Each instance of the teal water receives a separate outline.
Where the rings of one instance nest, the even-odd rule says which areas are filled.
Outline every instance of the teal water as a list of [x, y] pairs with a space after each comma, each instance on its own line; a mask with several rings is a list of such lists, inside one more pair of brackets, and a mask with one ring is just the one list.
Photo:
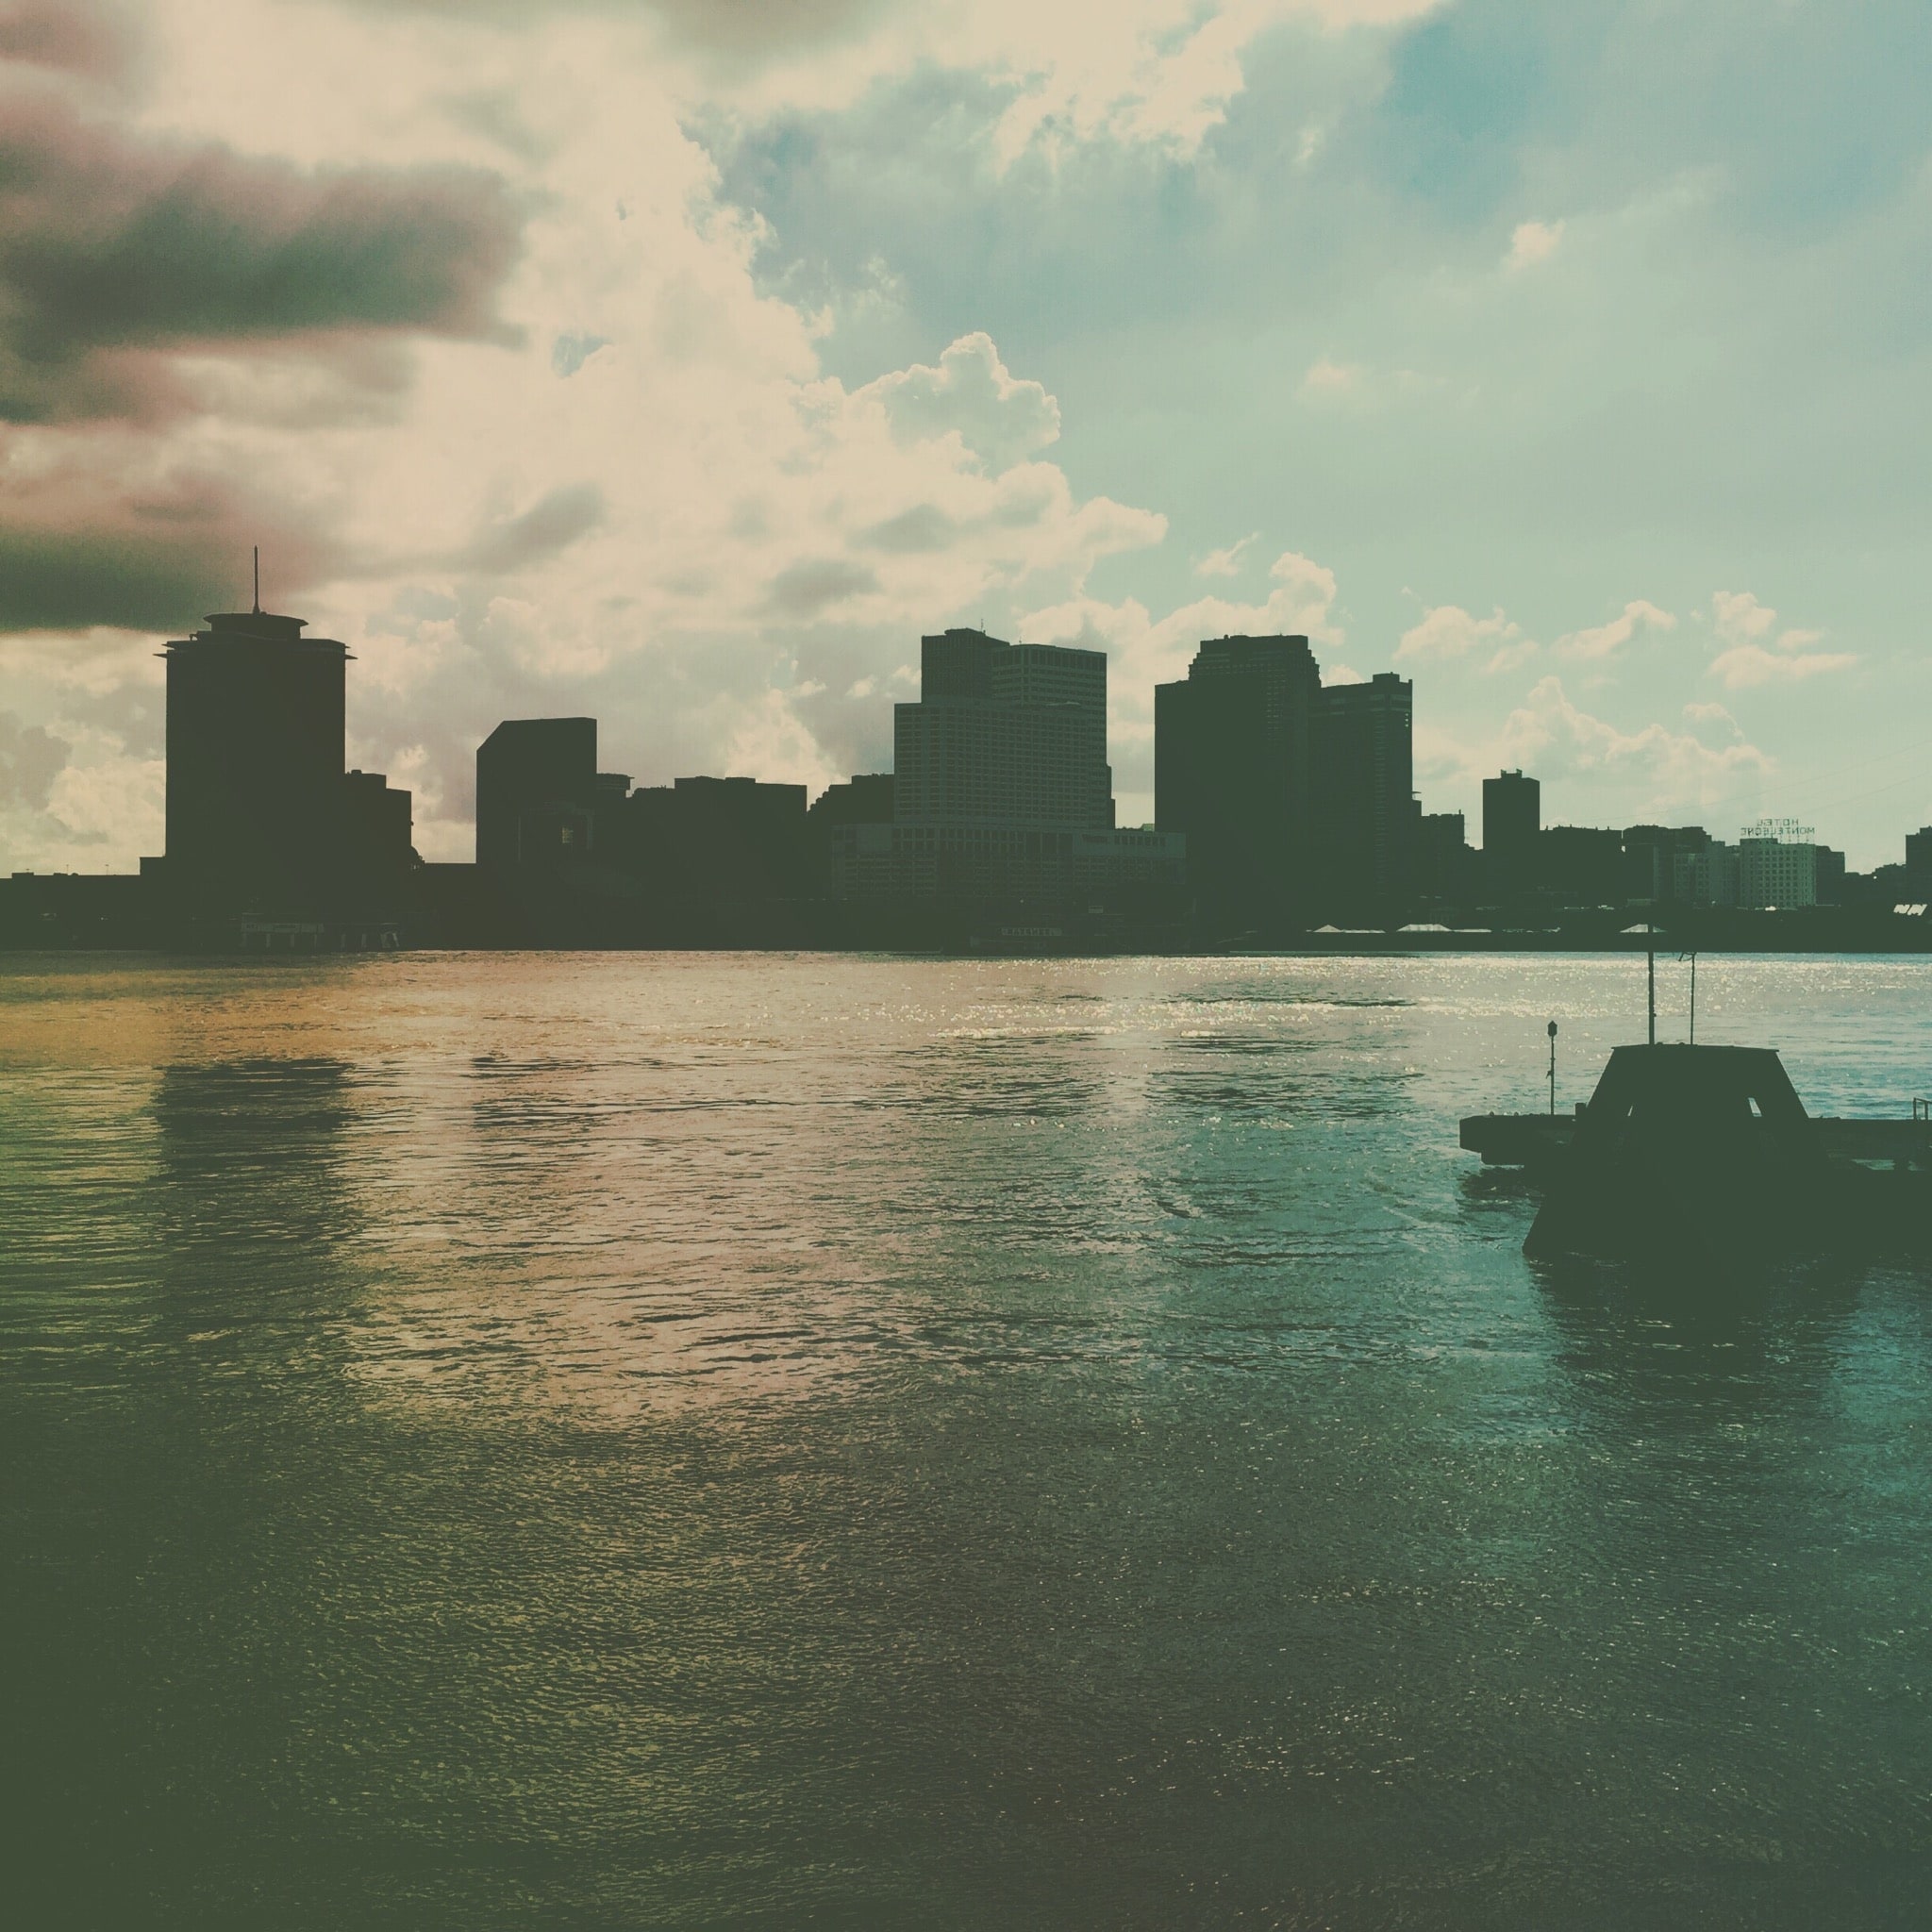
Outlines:
[[[1932, 1853], [1932, 1280], [1887, 1268], [1794, 1268], [1742, 1304], [1705, 1305], [1627, 1274], [1534, 1272], [1518, 1252], [1534, 1203], [1456, 1150], [1460, 1113], [1543, 1104], [1544, 1021], [1559, 1020], [1559, 1101], [1584, 1098], [1608, 1046], [1641, 1030], [1642, 961], [1578, 958], [953, 963], [807, 957], [408, 955], [269, 968], [17, 958], [0, 964], [0, 1621], [8, 1896], [27, 1926], [1868, 1926], [1924, 1924]], [[1813, 1111], [1902, 1111], [1932, 1084], [1932, 967], [1911, 961], [1721, 959], [1700, 964], [1698, 1037], [1777, 1044]], [[1683, 1033], [1684, 968], [1660, 966], [1663, 1036]]]

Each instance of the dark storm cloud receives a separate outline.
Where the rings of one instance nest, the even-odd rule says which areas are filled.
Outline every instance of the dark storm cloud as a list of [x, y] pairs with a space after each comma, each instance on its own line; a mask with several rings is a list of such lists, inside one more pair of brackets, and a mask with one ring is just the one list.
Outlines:
[[15, 714], [0, 710], [0, 808], [17, 805], [39, 810], [47, 805], [54, 781], [67, 762], [73, 747], [40, 725], [23, 726]]
[[879, 579], [871, 569], [835, 558], [803, 560], [785, 569], [773, 579], [768, 599], [774, 608], [794, 618], [811, 618], [829, 606], [857, 595], [879, 591]]
[[749, 71], [775, 58], [850, 41], [891, 8], [891, 0], [564, 0], [548, 9], [530, 7], [527, 0], [359, 0], [368, 9], [392, 12], [400, 8], [449, 17], [534, 25], [565, 10], [648, 20], [661, 24], [675, 42], [722, 67]]
[[847, 41], [887, 10], [885, 0], [650, 0], [641, 10], [660, 17], [676, 39], [702, 52], [753, 66], [771, 57]]
[[922, 503], [865, 530], [856, 540], [863, 547], [895, 554], [917, 555], [943, 551], [955, 541], [959, 529], [954, 519], [931, 503]]
[[128, 72], [135, 44], [133, 23], [126, 8], [98, 0], [15, 0], [15, 4], [0, 4], [0, 60], [63, 71], [98, 81], [121, 78]]
[[355, 331], [422, 331], [475, 339], [499, 333], [491, 298], [516, 255], [521, 219], [496, 177], [459, 169], [303, 171], [277, 161], [243, 158], [219, 147], [184, 148], [138, 142], [40, 101], [0, 104], [0, 415], [15, 421], [121, 412], [129, 407], [130, 374], [104, 379], [99, 353]]
[[548, 559], [596, 527], [604, 520], [605, 501], [601, 488], [592, 482], [554, 489], [527, 511], [491, 526], [464, 555], [460, 567], [478, 574], [494, 575], [513, 573]]
[[158, 632], [182, 629], [210, 611], [244, 608], [249, 592], [251, 546], [259, 543], [263, 553], [264, 601], [288, 608], [287, 594], [339, 569], [341, 563], [292, 521], [257, 504], [243, 505], [220, 484], [196, 481], [178, 484], [166, 492], [121, 500], [113, 490], [61, 491], [47, 504], [30, 500], [0, 508], [0, 631], [80, 630], [99, 625]]

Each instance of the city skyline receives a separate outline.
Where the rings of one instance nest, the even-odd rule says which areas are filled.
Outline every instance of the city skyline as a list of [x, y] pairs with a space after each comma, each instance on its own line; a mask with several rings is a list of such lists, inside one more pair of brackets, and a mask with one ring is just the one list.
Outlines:
[[[1466, 851], [1491, 856], [1497, 789], [1526, 783], [1529, 837], [1591, 839], [1670, 829], [1648, 821], [1623, 827], [1591, 827], [1561, 818], [1541, 818], [1540, 777], [1517, 768], [1479, 778], [1479, 811], [1424, 798], [1414, 777], [1412, 682], [1386, 670], [1365, 676], [1342, 665], [1337, 677], [1325, 683], [1306, 634], [1201, 638], [1186, 679], [1157, 689], [1155, 697], [1178, 701], [1199, 688], [1190, 682], [1205, 665], [1212, 667], [1229, 652], [1272, 654], [1274, 647], [1289, 646], [1298, 653], [1306, 692], [1296, 701], [1301, 719], [1297, 746], [1272, 731], [1250, 745], [1239, 721], [1245, 707], [1258, 722], [1263, 708], [1259, 687], [1228, 686], [1216, 722], [1187, 762], [1216, 773], [1219, 786], [1239, 767], [1226, 761], [1239, 740], [1241, 758], [1257, 758], [1265, 767], [1302, 788], [1274, 838], [1289, 841], [1264, 865], [1257, 848], [1240, 860], [1236, 871], [1245, 879], [1278, 871], [1293, 900], [1318, 880], [1341, 902], [1361, 889], [1360, 908], [1392, 907], [1412, 891], [1444, 890], [1442, 882], [1424, 888], [1429, 824], [1466, 825]], [[318, 729], [325, 746], [332, 737], [346, 749], [324, 758], [324, 765], [341, 764], [335, 777], [322, 776], [325, 788], [344, 784], [358, 802], [346, 808], [355, 815], [385, 817], [384, 798], [398, 807], [400, 832], [358, 830], [357, 840], [375, 839], [378, 845], [422, 843], [412, 813], [414, 796], [407, 787], [388, 787], [386, 775], [348, 766], [346, 718], [350, 710], [341, 669], [355, 656], [339, 641], [302, 636], [309, 622], [260, 608], [258, 551], [253, 564], [253, 591], [257, 601], [252, 612], [211, 613], [188, 641], [169, 640], [157, 657], [173, 666], [180, 662], [185, 649], [195, 663], [225, 640], [230, 656], [219, 679], [198, 674], [208, 695], [194, 704], [192, 726], [183, 724], [163, 698], [169, 751], [161, 765], [164, 795], [163, 836], [155, 841], [165, 853], [177, 843], [168, 832], [184, 809], [193, 810], [210, 827], [212, 842], [197, 834], [191, 843], [224, 853], [217, 869], [233, 878], [246, 874], [235, 839], [258, 836], [250, 814], [277, 784], [271, 774], [297, 741], [282, 741], [279, 724], [248, 753], [250, 775], [225, 770], [233, 748], [245, 745], [258, 724], [280, 717], [293, 694], [276, 694], [280, 674], [254, 661], [259, 653], [296, 644], [304, 655], [320, 649], [334, 666], [333, 688], [313, 718], [301, 723], [298, 741], [306, 747]], [[932, 694], [936, 647], [942, 647], [941, 667], [990, 652], [1012, 664], [1003, 675], [1011, 699], [1066, 709], [1070, 705], [1091, 712], [1082, 741], [1093, 768], [1093, 818], [1085, 806], [1066, 822], [1182, 834], [1198, 828], [1199, 806], [1190, 802], [1198, 785], [1175, 763], [1172, 798], [1163, 819], [1158, 791], [1146, 796], [1146, 819], [1121, 822], [1111, 781], [1111, 708], [1107, 700], [1108, 654], [1072, 646], [1027, 644], [995, 638], [979, 626], [958, 626], [922, 640], [923, 675], [914, 699], [891, 702], [892, 748], [882, 781], [890, 787], [896, 771], [904, 791], [908, 778], [922, 796], [929, 781], [920, 776], [945, 741], [926, 744], [926, 736], [946, 719], [919, 701]], [[1039, 819], [1024, 774], [1038, 753], [1024, 753], [1008, 774], [1016, 747], [994, 753], [974, 741], [969, 762], [983, 774], [975, 780], [976, 812], [1017, 823]], [[638, 791], [664, 791], [671, 786], [751, 786], [760, 791], [791, 789], [817, 808], [859, 785], [880, 783], [878, 775], [856, 772], [817, 784], [794, 785], [765, 774], [675, 774], [641, 777]], [[1735, 840], [1810, 843], [1817, 827], [1761, 813], [1736, 825]], [[502, 719], [479, 744], [479, 758], [505, 734], [536, 726], [583, 726], [591, 734], [583, 769], [594, 774], [596, 721], [590, 717]], [[1257, 795], [1247, 795], [1238, 779], [1223, 804], [1209, 810], [1215, 822], [1266, 821], [1275, 809]], [[453, 858], [429, 855], [432, 864], [483, 860], [490, 837], [480, 785], [466, 848]], [[597, 775], [594, 798], [589, 790], [571, 808], [588, 811], [629, 794], [633, 774]], [[1898, 868], [1897, 841], [1902, 838], [1909, 865], [1920, 862], [1910, 856], [1928, 835], [1924, 827], [1892, 831], [1893, 844], [1874, 860], [1873, 869]], [[1529, 884], [1526, 857], [1497, 848], [1506, 874], [1491, 874], [1491, 880], [1520, 873], [1519, 887]], [[941, 694], [963, 695], [983, 668], [954, 691], [961, 673], [941, 668]], [[337, 808], [319, 807], [319, 796], [298, 808], [298, 817], [315, 826]], [[1170, 730], [1178, 746], [1201, 728], [1185, 724], [1176, 714]], [[1194, 883], [1215, 896], [1210, 875], [1217, 861], [1208, 858], [1208, 874], [1199, 874], [1201, 857], [1197, 854]], [[1839, 850], [1833, 854], [1839, 874], [1860, 871]], [[1072, 686], [1053, 664], [1081, 665]], [[145, 874], [161, 855], [140, 854], [139, 868]], [[190, 808], [179, 803], [185, 786], [192, 788], [198, 802]], [[1228, 660], [1232, 669], [1259, 670], [1238, 658]], [[32, 875], [31, 867], [0, 867], [21, 876]], [[170, 768], [182, 774], [172, 790], [166, 781]], [[1706, 837], [1708, 826], [1679, 827]], [[554, 789], [559, 799], [573, 789], [561, 784]], [[1215, 677], [1203, 695], [1224, 687]], [[1315, 869], [1299, 884], [1304, 863]], [[608, 785], [623, 788], [602, 797]], [[1235, 888], [1237, 898], [1250, 888]]]
[[1385, 668], [1420, 683], [1415, 779], [1431, 810], [1475, 813], [1484, 774], [1540, 770], [1550, 818], [1584, 824], [1696, 821], [1727, 837], [1765, 814], [1796, 816], [1869, 868], [1932, 814], [1914, 724], [1932, 690], [1917, 631], [1923, 334], [1907, 269], [1926, 237], [1908, 89], [1932, 26], [1905, 8], [1658, 18], [1609, 4], [1553, 22], [1522, 8], [1392, 0], [1196, 8], [1149, 0], [1088, 19], [978, 3], [933, 18], [891, 7], [558, 8], [521, 27], [494, 8], [162, 0], [151, 8], [26, 5], [0, 38], [0, 111], [35, 180], [0, 208], [0, 278], [13, 305], [0, 354], [16, 480], [0, 510], [0, 843], [11, 867], [125, 869], [160, 842], [159, 644], [245, 596], [248, 544], [263, 542], [266, 599], [357, 654], [349, 757], [413, 791], [426, 857], [469, 849], [471, 748], [502, 717], [595, 712], [650, 781], [698, 769], [822, 785], [888, 761], [890, 704], [917, 685], [907, 640], [947, 624], [1108, 653], [1121, 822], [1152, 818], [1153, 693], [1208, 636], [1307, 631], [1335, 679]]

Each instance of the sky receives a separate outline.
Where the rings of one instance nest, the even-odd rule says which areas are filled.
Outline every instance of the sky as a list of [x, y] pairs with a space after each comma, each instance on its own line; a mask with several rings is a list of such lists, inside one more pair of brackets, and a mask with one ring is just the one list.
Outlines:
[[1152, 689], [1224, 632], [1306, 632], [1330, 681], [1393, 670], [1415, 680], [1416, 782], [1426, 810], [1479, 813], [1481, 776], [1508, 765], [1540, 776], [1546, 824], [1803, 822], [1868, 868], [1932, 817], [1932, 669], [1923, 617], [1932, 497], [1932, 128], [1920, 101], [1932, 37], [1924, 0], [0, 0], [0, 869], [124, 870], [162, 846], [162, 643], [249, 598], [250, 546], [261, 545], [263, 601], [349, 644], [349, 761], [410, 788], [425, 858], [471, 857], [475, 745], [505, 716], [596, 715], [602, 765], [650, 783], [712, 772], [809, 784], [891, 766], [892, 701], [916, 696], [919, 636], [953, 625], [1108, 650], [1120, 822], [1153, 818]]

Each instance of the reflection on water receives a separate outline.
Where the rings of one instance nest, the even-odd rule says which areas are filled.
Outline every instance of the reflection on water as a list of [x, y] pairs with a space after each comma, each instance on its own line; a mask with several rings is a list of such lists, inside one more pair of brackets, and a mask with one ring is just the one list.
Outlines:
[[[1541, 1103], [1545, 1019], [1561, 1022], [1566, 1106], [1641, 1013], [1641, 963], [1572, 959], [949, 963], [834, 958], [402, 957], [235, 969], [13, 960], [0, 984], [0, 1440], [12, 1818], [36, 1924], [1892, 1924], [1911, 1919], [1930, 1863], [1932, 1298], [1917, 1276], [1810, 1265], [1741, 1298], [1628, 1272], [1522, 1260], [1533, 1196], [1456, 1151], [1459, 1113]], [[1776, 1041], [1817, 1111], [1896, 1107], [1924, 1086], [1926, 969], [1909, 962], [1729, 962], [1701, 969], [1699, 1032]]]

